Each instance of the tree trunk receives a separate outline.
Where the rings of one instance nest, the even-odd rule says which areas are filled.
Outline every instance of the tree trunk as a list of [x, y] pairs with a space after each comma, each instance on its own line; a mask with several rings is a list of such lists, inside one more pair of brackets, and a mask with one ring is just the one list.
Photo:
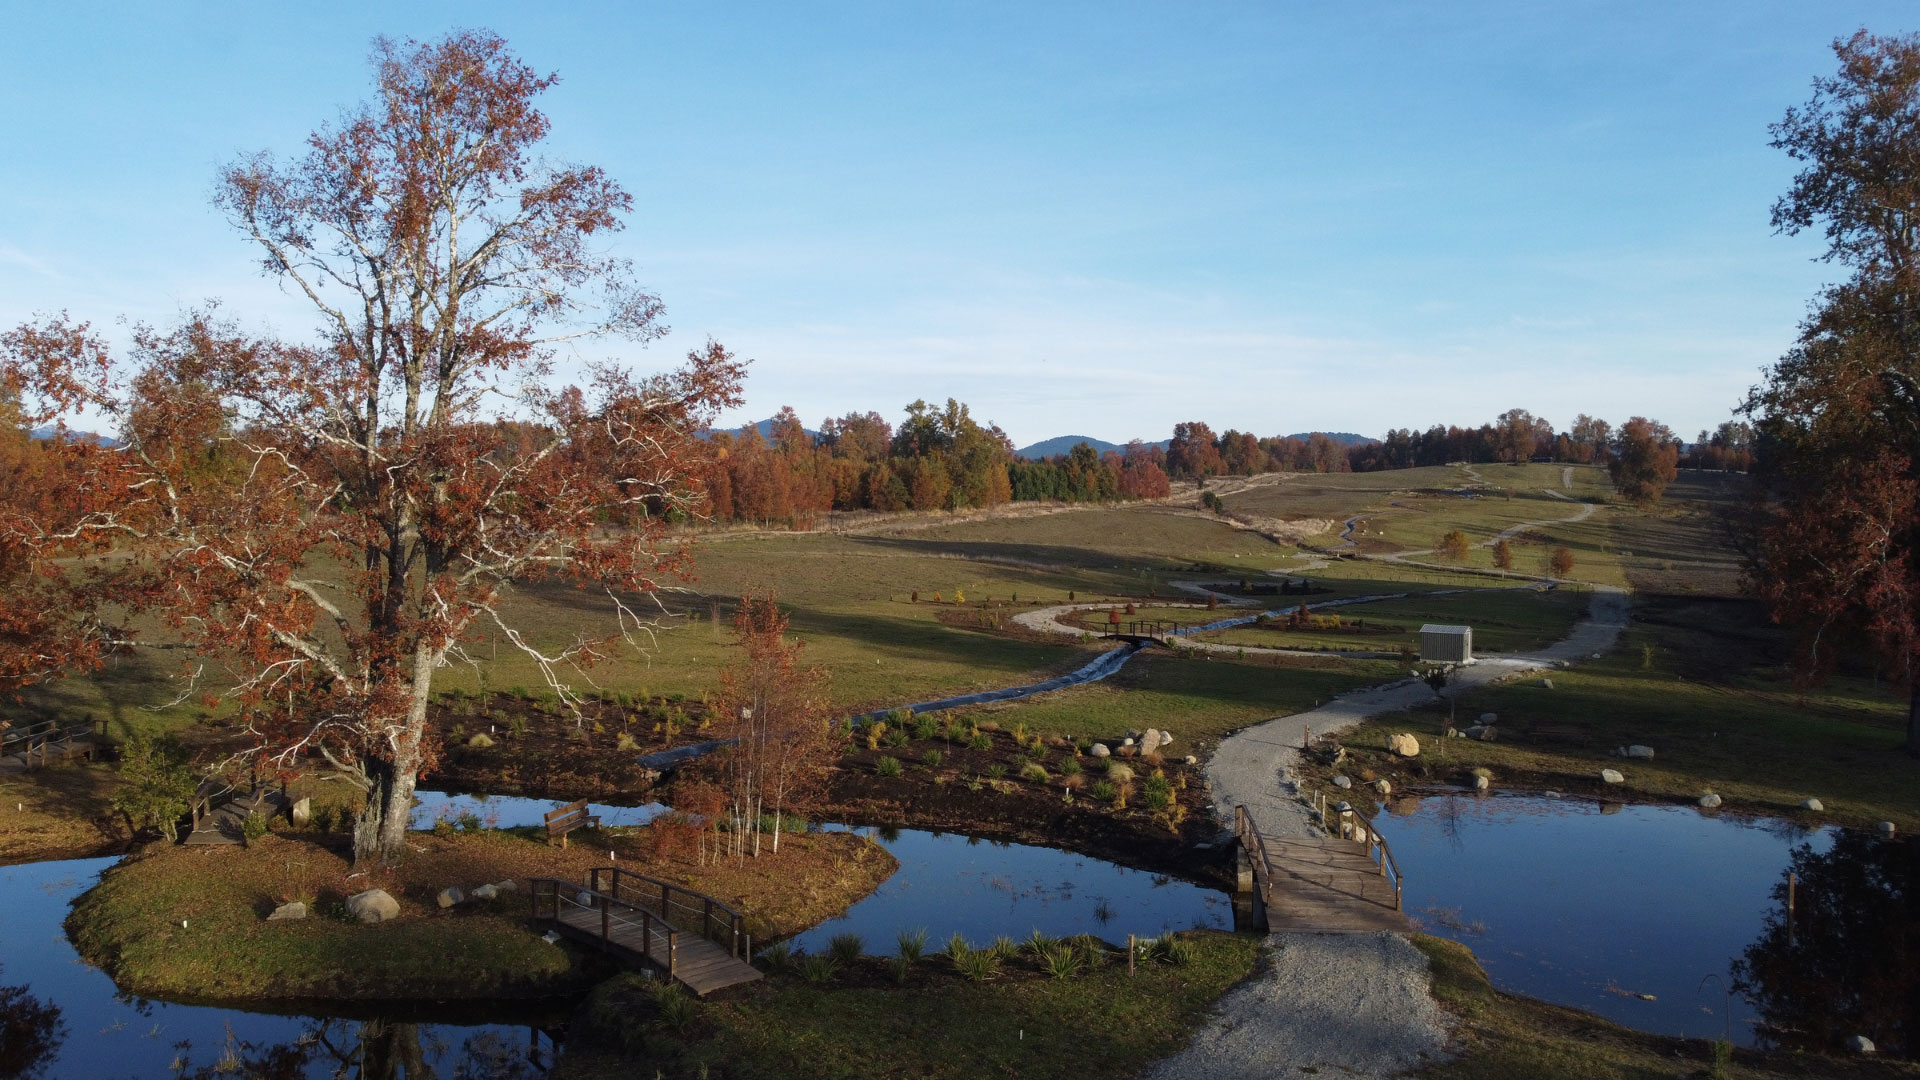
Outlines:
[[355, 869], [364, 869], [379, 858], [385, 816], [388, 812], [395, 771], [390, 763], [368, 757], [362, 763], [368, 785], [365, 791], [365, 802], [355, 821], [353, 833], [353, 864]]

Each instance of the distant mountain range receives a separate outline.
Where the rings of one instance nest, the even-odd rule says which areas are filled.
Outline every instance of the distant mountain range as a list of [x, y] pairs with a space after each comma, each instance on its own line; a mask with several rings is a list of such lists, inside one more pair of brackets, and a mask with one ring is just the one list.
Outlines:
[[[1123, 452], [1125, 446], [1090, 437], [1069, 435], [1047, 439], [1016, 450], [1015, 457], [1035, 460], [1070, 453], [1074, 446], [1084, 442], [1089, 445], [1098, 453], [1104, 454], [1108, 450]], [[1344, 446], [1350, 446], [1376, 442], [1373, 438], [1350, 432], [1322, 432], [1331, 440]], [[1313, 432], [1295, 433], [1288, 437], [1306, 441]], [[1161, 440], [1152, 444], [1164, 449], [1168, 446], [1169, 440]]]
[[[737, 437], [743, 435], [750, 429], [757, 430], [762, 438], [770, 441], [775, 421], [772, 417], [756, 423], [718, 432]], [[820, 438], [820, 432], [803, 427], [803, 431], [817, 443]]]
[[[77, 441], [91, 441], [103, 446], [115, 447], [121, 444], [114, 438], [84, 431], [68, 431], [68, 438]], [[54, 438], [58, 430], [54, 426], [48, 425], [32, 429], [29, 434], [32, 439], [44, 440]]]

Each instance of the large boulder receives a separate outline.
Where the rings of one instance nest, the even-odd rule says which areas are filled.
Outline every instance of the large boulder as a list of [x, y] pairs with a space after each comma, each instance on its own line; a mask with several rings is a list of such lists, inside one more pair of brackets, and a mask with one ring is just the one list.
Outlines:
[[516, 879], [510, 878], [494, 883], [494, 887], [502, 894], [511, 894], [519, 891], [519, 887]]
[[1331, 779], [1334, 786], [1342, 790], [1346, 790], [1352, 788], [1352, 781], [1346, 775], [1336, 775]]
[[1490, 790], [1490, 778], [1485, 776], [1476, 776], [1473, 777], [1473, 787], [1475, 791], [1483, 792]]
[[1489, 726], [1496, 724], [1498, 719], [1497, 714], [1493, 712], [1485, 712], [1479, 715], [1479, 724]]
[[1389, 780], [1382, 778], [1375, 781], [1372, 786], [1375, 792], [1381, 796], [1386, 796], [1391, 794], [1392, 790], [1392, 786]]
[[441, 890], [437, 897], [437, 903], [440, 908], [445, 909], [459, 905], [467, 899], [463, 890], [456, 886], [452, 886]]
[[1475, 725], [1467, 729], [1464, 734], [1468, 738], [1480, 741], [1496, 741], [1498, 736], [1496, 727], [1484, 725]]
[[1624, 776], [1618, 771], [1611, 769], [1602, 769], [1600, 775], [1602, 782], [1609, 784], [1620, 784], [1624, 782]]
[[298, 901], [293, 901], [279, 906], [267, 917], [268, 921], [298, 920], [308, 918], [308, 909], [304, 902]]
[[1882, 821], [1877, 824], [1877, 832], [1882, 838], [1889, 839], [1893, 838], [1897, 832], [1897, 827], [1894, 822], [1888, 821]]
[[1106, 758], [1111, 756], [1111, 749], [1103, 743], [1096, 742], [1090, 748], [1089, 753], [1096, 758]]
[[293, 825], [297, 828], [306, 828], [312, 820], [312, 806], [310, 797], [303, 797], [294, 802], [290, 810], [290, 818]]
[[496, 899], [499, 895], [499, 890], [497, 886], [492, 884], [483, 884], [472, 890], [471, 898], [477, 901], [490, 901]]
[[1816, 797], [1810, 797], [1801, 804], [1802, 809], [1815, 812], [1820, 812], [1824, 810], [1824, 806], [1821, 800]]
[[1392, 753], [1398, 756], [1408, 758], [1418, 757], [1420, 750], [1419, 742], [1412, 734], [1404, 733], [1398, 733], [1391, 736], [1389, 740], [1389, 748]]
[[1160, 746], [1163, 751], [1173, 743], [1174, 739], [1170, 732], [1163, 729], [1159, 731], [1160, 739]]
[[1845, 1045], [1849, 1051], [1859, 1054], [1872, 1054], [1876, 1052], [1876, 1047], [1872, 1040], [1863, 1035], [1853, 1035], [1846, 1040]]
[[1709, 792], [1702, 795], [1698, 800], [1698, 804], [1701, 808], [1708, 809], [1714, 809], [1719, 808], [1722, 804], [1722, 797], [1713, 792]]
[[1161, 745], [1160, 732], [1150, 729], [1143, 734], [1139, 743], [1140, 752], [1143, 756], [1155, 753]]
[[1615, 748], [1614, 755], [1620, 757], [1647, 760], [1652, 760], [1655, 756], [1654, 748], [1638, 744]]
[[391, 920], [398, 917], [400, 909], [396, 900], [383, 889], [373, 888], [346, 898], [345, 904], [348, 914], [362, 923], [373, 924]]

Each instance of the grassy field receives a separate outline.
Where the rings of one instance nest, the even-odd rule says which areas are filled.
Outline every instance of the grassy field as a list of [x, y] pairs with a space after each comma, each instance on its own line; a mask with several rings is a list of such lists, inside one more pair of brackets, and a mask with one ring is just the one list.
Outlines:
[[1478, 590], [1467, 594], [1420, 596], [1343, 607], [1322, 614], [1340, 616], [1342, 628], [1290, 631], [1281, 619], [1264, 626], [1247, 626], [1207, 632], [1196, 640], [1251, 647], [1393, 651], [1405, 646], [1418, 649], [1419, 629], [1424, 623], [1471, 624], [1474, 631], [1474, 646], [1477, 652], [1510, 652], [1543, 646], [1561, 638], [1584, 612], [1590, 598], [1584, 590], [1569, 588], [1545, 592], [1529, 589]]
[[1142, 962], [1130, 978], [1123, 951], [1066, 978], [1050, 978], [1024, 956], [1006, 958], [995, 975], [978, 981], [959, 977], [947, 957], [929, 955], [907, 968], [898, 985], [883, 961], [871, 958], [840, 964], [818, 984], [796, 974], [778, 975], [726, 1000], [680, 1005], [685, 1016], [664, 1017], [656, 996], [638, 979], [618, 980], [598, 992], [586, 1011], [585, 1030], [571, 1036], [559, 1076], [571, 1080], [633, 1076], [636, 1059], [668, 1076], [750, 1078], [978, 1077], [1073, 1078], [1127, 1076], [1180, 1048], [1214, 999], [1253, 969], [1259, 939], [1214, 932], [1182, 934], [1193, 954], [1184, 963]]

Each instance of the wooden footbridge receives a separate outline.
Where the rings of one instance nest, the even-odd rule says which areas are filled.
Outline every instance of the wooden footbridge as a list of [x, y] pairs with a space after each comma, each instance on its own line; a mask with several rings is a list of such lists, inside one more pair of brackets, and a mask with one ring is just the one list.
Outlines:
[[1347, 834], [1287, 839], [1263, 837], [1244, 806], [1235, 809], [1235, 835], [1239, 843], [1241, 892], [1251, 892], [1268, 932], [1353, 933], [1391, 931], [1404, 933], [1412, 929], [1402, 909], [1402, 878], [1385, 839], [1359, 818], [1336, 826]]
[[617, 867], [592, 868], [587, 885], [556, 878], [531, 878], [534, 920], [551, 924], [559, 933], [597, 948], [627, 963], [659, 970], [701, 996], [763, 977], [749, 962], [752, 945], [741, 914], [712, 897]]
[[1103, 624], [1100, 636], [1107, 639], [1117, 639], [1142, 645], [1155, 643], [1167, 644], [1170, 638], [1179, 634], [1191, 624], [1165, 619], [1133, 619], [1122, 622], [1111, 622]]
[[0, 771], [22, 771], [77, 759], [93, 760], [98, 746], [104, 741], [105, 723], [90, 718], [79, 722], [45, 720], [21, 726], [0, 726]]

